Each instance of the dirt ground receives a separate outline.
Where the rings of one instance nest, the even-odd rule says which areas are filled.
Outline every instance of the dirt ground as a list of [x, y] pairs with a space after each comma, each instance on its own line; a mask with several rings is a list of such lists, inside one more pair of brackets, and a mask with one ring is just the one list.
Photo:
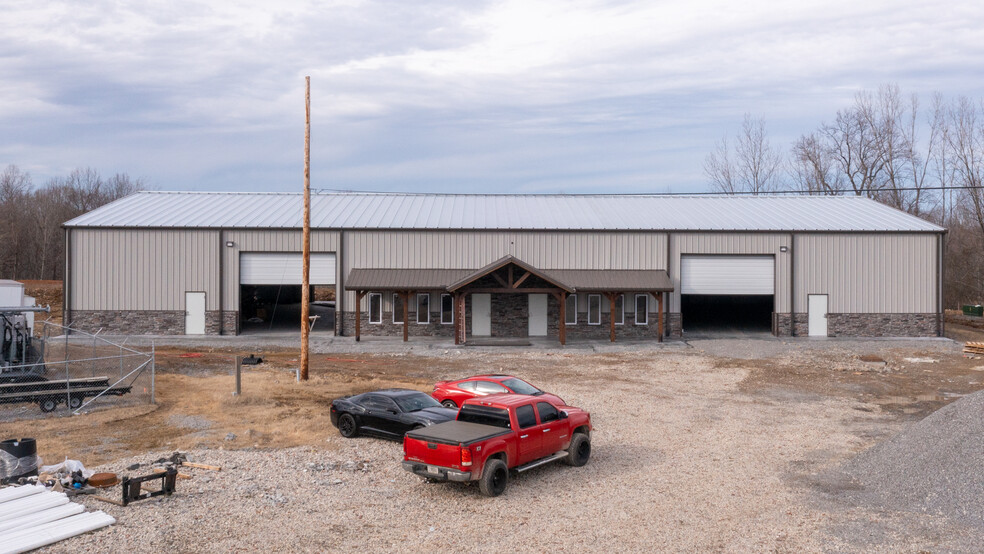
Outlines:
[[[386, 354], [316, 354], [311, 357], [311, 381], [296, 384], [297, 349], [264, 347], [262, 366], [244, 368], [241, 397], [234, 397], [233, 357], [244, 352], [233, 346], [157, 347], [157, 404], [95, 411], [81, 416], [0, 422], [0, 437], [36, 437], [46, 462], [68, 457], [115, 471], [175, 450], [242, 469], [181, 484], [188, 492], [164, 503], [124, 509], [94, 504], [119, 518], [112, 530], [63, 543], [55, 551], [199, 551], [207, 544], [217, 552], [265, 548], [268, 536], [279, 536], [278, 550], [301, 551], [366, 549], [397, 552], [410, 536], [416, 549], [498, 550], [522, 544], [533, 550], [811, 551], [971, 551], [982, 537], [950, 522], [922, 515], [880, 512], [857, 506], [817, 501], [812, 476], [845, 460], [959, 397], [984, 388], [984, 358], [961, 354], [959, 344], [940, 341], [889, 341], [743, 342], [744, 356], [725, 355], [731, 344], [723, 340], [713, 349], [689, 348], [601, 353], [585, 351], [503, 349], [492, 352], [454, 351], [440, 355]], [[504, 497], [488, 503], [453, 486], [426, 486], [399, 468], [400, 445], [374, 439], [341, 440], [329, 420], [329, 404], [334, 397], [392, 386], [430, 391], [434, 381], [490, 372], [516, 374], [592, 411], [595, 428], [593, 461], [578, 475], [567, 469], [543, 469], [524, 474]], [[320, 485], [308, 486], [310, 467], [340, 467], [354, 460], [373, 468], [365, 473], [335, 473]], [[559, 509], [554, 499], [563, 504], [571, 537], [555, 535], [541, 522]], [[947, 334], [960, 341], [984, 340], [984, 330], [951, 322]], [[496, 520], [520, 521], [513, 534], [489, 540], [488, 527]], [[319, 535], [304, 523], [304, 517], [336, 521]], [[470, 533], [464, 536], [434, 532], [451, 519]], [[146, 522], [159, 520], [168, 531], [148, 531]], [[229, 537], [231, 523], [247, 532]], [[189, 520], [176, 531], [164, 523]], [[205, 518], [214, 511], [228, 520]]]

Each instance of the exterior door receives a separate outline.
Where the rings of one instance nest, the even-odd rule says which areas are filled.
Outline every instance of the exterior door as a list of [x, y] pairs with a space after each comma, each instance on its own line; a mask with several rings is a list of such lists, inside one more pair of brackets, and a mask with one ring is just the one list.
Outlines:
[[548, 298], [546, 294], [530, 294], [528, 297], [528, 336], [547, 336], [548, 327], [547, 322], [547, 312]]
[[517, 446], [518, 465], [529, 463], [541, 457], [543, 435], [541, 427], [536, 420], [534, 404], [527, 404], [516, 408], [517, 422], [520, 428], [519, 438]]
[[827, 314], [828, 304], [828, 299], [827, 295], [821, 294], [812, 294], [808, 296], [808, 332], [809, 336], [819, 336], [824, 337], [828, 336]]
[[472, 306], [472, 336], [491, 336], [491, 294], [471, 294]]
[[206, 292], [186, 292], [185, 307], [185, 334], [190, 335], [201, 335], [205, 334], [205, 326], [206, 296]]

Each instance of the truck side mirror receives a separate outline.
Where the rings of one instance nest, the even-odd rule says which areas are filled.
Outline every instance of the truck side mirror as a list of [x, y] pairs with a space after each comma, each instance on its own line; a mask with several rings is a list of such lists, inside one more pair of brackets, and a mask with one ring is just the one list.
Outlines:
[[565, 411], [560, 411], [559, 414], [559, 419], [563, 420], [568, 418], [568, 413]]

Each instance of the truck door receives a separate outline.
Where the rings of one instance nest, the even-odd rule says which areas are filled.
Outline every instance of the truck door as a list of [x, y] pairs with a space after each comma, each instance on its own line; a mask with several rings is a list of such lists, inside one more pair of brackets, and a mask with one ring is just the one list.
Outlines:
[[540, 458], [540, 454], [542, 441], [541, 432], [536, 419], [533, 404], [527, 404], [516, 408], [517, 423], [519, 427], [517, 436], [518, 438], [517, 450], [518, 466]]
[[540, 421], [541, 437], [542, 436], [540, 457], [544, 457], [552, 454], [562, 449], [562, 446], [566, 439], [567, 431], [568, 427], [565, 421], [560, 421], [558, 410], [551, 404], [547, 402], [537, 402], [536, 406]]

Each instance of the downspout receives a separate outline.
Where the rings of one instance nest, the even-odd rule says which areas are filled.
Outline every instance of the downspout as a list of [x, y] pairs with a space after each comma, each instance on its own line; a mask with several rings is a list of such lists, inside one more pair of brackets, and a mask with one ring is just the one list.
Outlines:
[[[671, 291], [667, 298], [665, 309], [662, 317], [666, 318], [666, 325], [664, 325], [664, 336], [670, 336], [671, 332], [669, 322], [670, 307], [675, 291]], [[671, 261], [671, 233], [667, 232], [666, 235], [666, 271], [672, 286]], [[623, 301], [623, 318], [625, 307]]]
[[218, 287], [218, 299], [219, 307], [218, 314], [219, 318], [218, 335], [224, 335], [224, 251], [225, 247], [224, 240], [224, 229], [218, 229], [218, 276], [219, 280]]
[[937, 299], [938, 309], [938, 336], [941, 337], [945, 336], [945, 315], [944, 292], [945, 258], [945, 241], [946, 231], [939, 234], [938, 241], [938, 269], [937, 273], [938, 287]]
[[790, 241], [788, 254], [790, 267], [789, 273], [790, 275], [790, 336], [796, 337], [795, 326], [795, 257], [795, 234], [790, 232]]
[[[335, 323], [336, 331], [336, 335], [344, 335], [343, 321], [345, 289], [344, 288], [344, 252], [345, 234], [344, 230], [339, 230], [339, 241], [336, 250], [336, 263], [337, 273]], [[358, 311], [358, 304], [355, 309]]]

